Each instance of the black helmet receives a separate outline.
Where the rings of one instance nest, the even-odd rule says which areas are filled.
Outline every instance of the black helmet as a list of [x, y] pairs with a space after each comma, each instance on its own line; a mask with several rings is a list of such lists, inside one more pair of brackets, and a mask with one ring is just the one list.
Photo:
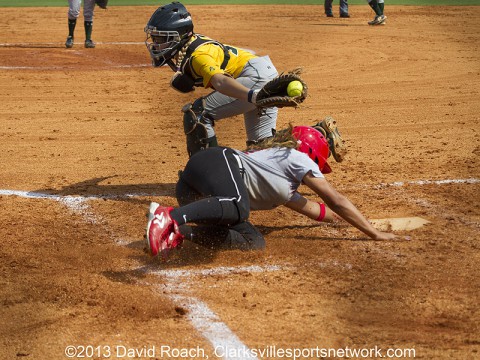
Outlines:
[[144, 30], [148, 36], [145, 42], [153, 61], [153, 66], [161, 66], [169, 62], [188, 41], [193, 35], [193, 24], [191, 15], [187, 10], [184, 5], [179, 2], [174, 2], [160, 7], [153, 13]]

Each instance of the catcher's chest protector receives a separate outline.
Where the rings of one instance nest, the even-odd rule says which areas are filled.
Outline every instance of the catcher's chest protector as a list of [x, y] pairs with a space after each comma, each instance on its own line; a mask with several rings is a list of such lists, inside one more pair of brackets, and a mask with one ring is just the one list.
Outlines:
[[182, 92], [189, 92], [184, 89], [190, 89], [194, 86], [198, 87], [203, 86], [203, 82], [202, 78], [195, 79], [192, 75], [194, 72], [191, 66], [191, 56], [196, 49], [203, 45], [208, 44], [214, 44], [222, 48], [224, 52], [224, 59], [220, 67], [223, 71], [225, 69], [228, 63], [230, 56], [226, 47], [222, 44], [217, 41], [208, 38], [197, 34], [197, 38], [189, 45], [187, 49], [183, 60], [180, 65], [180, 70], [182, 74], [176, 78], [172, 85], [174, 87], [178, 90]]

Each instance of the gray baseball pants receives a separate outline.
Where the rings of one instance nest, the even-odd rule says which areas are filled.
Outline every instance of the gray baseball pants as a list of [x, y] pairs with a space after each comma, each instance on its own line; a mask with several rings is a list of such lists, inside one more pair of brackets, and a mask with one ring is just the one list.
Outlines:
[[[276, 124], [278, 108], [268, 108], [264, 111], [260, 112], [255, 105], [248, 102], [239, 100], [214, 91], [205, 97], [205, 108], [206, 114], [215, 121], [243, 114], [247, 138], [247, 141], [255, 141], [272, 136], [272, 129], [276, 129]], [[239, 76], [236, 80], [248, 88], [253, 89], [258, 89], [279, 74], [268, 56], [252, 58], [247, 63]], [[206, 126], [209, 138], [215, 135], [213, 123], [205, 119]]]

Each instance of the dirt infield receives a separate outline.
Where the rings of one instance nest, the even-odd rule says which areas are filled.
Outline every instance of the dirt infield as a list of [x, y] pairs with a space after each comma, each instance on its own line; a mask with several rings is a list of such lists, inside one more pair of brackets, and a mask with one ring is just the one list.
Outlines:
[[[267, 249], [262, 252], [211, 252], [188, 243], [179, 255], [165, 265], [143, 253], [144, 215], [151, 200], [175, 206], [173, 194], [177, 172], [187, 162], [180, 109], [193, 95], [181, 95], [167, 87], [171, 72], [150, 67], [142, 30], [155, 7], [110, 7], [108, 11], [96, 11], [93, 36], [97, 49], [83, 49], [83, 24], [78, 25], [75, 48], [65, 50], [67, 8], [29, 9], [35, 16], [25, 16], [25, 9], [3, 8], [0, 29], [0, 264], [0, 359], [64, 359], [69, 350], [89, 358], [173, 358], [174, 354], [161, 353], [162, 346], [193, 350], [182, 358], [195, 358], [203, 350], [206, 357], [242, 358], [237, 354], [224, 354], [226, 347], [256, 349], [354, 348], [359, 349], [396, 349], [400, 359], [414, 357], [401, 349], [414, 349], [417, 359], [471, 359], [480, 357], [479, 269], [480, 207], [480, 7], [388, 7], [388, 25], [369, 28], [372, 11], [366, 6], [351, 6], [352, 19], [324, 18], [321, 6], [190, 6], [198, 32], [270, 56], [280, 72], [303, 65], [310, 96], [299, 110], [281, 110], [278, 126], [307, 124], [329, 115], [337, 119], [350, 150], [345, 163], [332, 163], [333, 173], [326, 177], [370, 218], [417, 216], [431, 221], [426, 227], [406, 233], [413, 240], [385, 243], [370, 241], [353, 228], [320, 226], [283, 208], [253, 214], [252, 220], [267, 237]], [[241, 117], [217, 122], [216, 129], [221, 144], [243, 149], [245, 138]], [[303, 358], [319, 358], [312, 352], [305, 352]], [[257, 358], [281, 358], [276, 354]], [[378, 358], [378, 351], [365, 358]], [[207, 93], [199, 89], [194, 96]]]

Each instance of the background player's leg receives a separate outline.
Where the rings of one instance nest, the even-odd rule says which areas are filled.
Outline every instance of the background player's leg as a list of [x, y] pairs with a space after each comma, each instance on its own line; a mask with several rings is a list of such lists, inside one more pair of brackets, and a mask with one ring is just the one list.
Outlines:
[[384, 14], [384, 0], [378, 0], [378, 5], [382, 15]]
[[369, 5], [373, 10], [377, 16], [381, 15], [382, 14], [381, 10], [379, 6], [378, 0], [369, 0], [368, 3]]
[[348, 4], [348, 0], [340, 0], [339, 8], [340, 16], [341, 17], [345, 18], [349, 18], [350, 17], [349, 15]]
[[325, 0], [324, 3], [324, 7], [325, 15], [328, 17], [334, 17], [332, 7], [333, 0]]
[[93, 29], [93, 18], [94, 14], [95, 0], [84, 0], [84, 14], [85, 42], [85, 48], [95, 48], [95, 44], [91, 38], [92, 33]]
[[81, 0], [70, 0], [68, 1], [69, 5], [68, 14], [67, 13], [68, 21], [68, 25], [69, 33], [65, 44], [66, 48], [72, 48], [74, 44], [74, 33], [77, 21], [77, 19], [80, 13]]

